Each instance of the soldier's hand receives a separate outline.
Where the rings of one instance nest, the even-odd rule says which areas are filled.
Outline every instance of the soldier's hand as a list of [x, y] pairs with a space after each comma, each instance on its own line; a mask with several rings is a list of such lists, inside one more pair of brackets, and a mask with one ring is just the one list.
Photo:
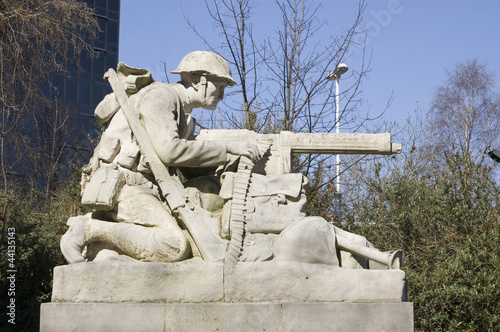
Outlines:
[[229, 154], [244, 156], [254, 161], [258, 161], [262, 156], [256, 144], [244, 141], [234, 141], [230, 142], [227, 142], [227, 150]]

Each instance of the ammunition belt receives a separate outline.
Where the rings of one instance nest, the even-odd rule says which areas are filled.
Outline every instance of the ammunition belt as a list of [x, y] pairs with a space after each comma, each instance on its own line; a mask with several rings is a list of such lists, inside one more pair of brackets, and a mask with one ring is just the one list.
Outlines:
[[[240, 159], [237, 172], [234, 178], [232, 200], [230, 220], [229, 224], [230, 228], [230, 235], [231, 239], [226, 253], [225, 264], [226, 272], [232, 272], [235, 266], [238, 262], [242, 253], [245, 236], [245, 226], [247, 221], [248, 201], [248, 195], [254, 164], [248, 157], [241, 156]], [[271, 142], [259, 141], [258, 144], [259, 150], [265, 152], [269, 150]]]
[[231, 238], [226, 255], [225, 266], [230, 272], [239, 260], [242, 252], [245, 233], [247, 202], [247, 196], [252, 174], [251, 171], [254, 165], [252, 161], [247, 157], [241, 156], [239, 163], [237, 172], [234, 178], [234, 183], [232, 199], [230, 222], [230, 230]]

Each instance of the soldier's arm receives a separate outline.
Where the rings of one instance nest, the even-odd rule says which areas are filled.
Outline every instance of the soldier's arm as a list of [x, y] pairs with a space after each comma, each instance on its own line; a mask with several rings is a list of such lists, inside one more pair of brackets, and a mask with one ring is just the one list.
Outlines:
[[180, 138], [178, 122], [182, 110], [177, 94], [166, 86], [159, 87], [150, 89], [138, 102], [137, 106], [141, 119], [156, 152], [161, 161], [167, 166], [186, 167], [201, 167], [216, 166], [224, 164], [227, 158], [227, 149], [226, 144], [222, 142], [206, 141], [202, 142]]

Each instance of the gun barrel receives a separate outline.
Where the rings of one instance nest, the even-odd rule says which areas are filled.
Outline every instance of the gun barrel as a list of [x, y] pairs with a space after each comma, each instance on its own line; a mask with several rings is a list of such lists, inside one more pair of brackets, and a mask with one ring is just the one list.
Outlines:
[[280, 135], [280, 147], [289, 147], [293, 153], [320, 154], [396, 154], [401, 152], [401, 144], [391, 143], [391, 137], [390, 133], [370, 134], [344, 133], [294, 133], [283, 131]]
[[[285, 174], [291, 172], [291, 157], [293, 153], [314, 154], [379, 154], [384, 155], [397, 154], [401, 152], [401, 144], [391, 142], [391, 137], [390, 133], [371, 134], [343, 133], [294, 133], [287, 131], [283, 131], [279, 134], [258, 134], [252, 131], [243, 129], [241, 130], [202, 130], [196, 139], [201, 140], [244, 140], [256, 143], [259, 141], [265, 141], [271, 144], [269, 158], [264, 162], [265, 174]], [[259, 161], [257, 167], [261, 166]]]

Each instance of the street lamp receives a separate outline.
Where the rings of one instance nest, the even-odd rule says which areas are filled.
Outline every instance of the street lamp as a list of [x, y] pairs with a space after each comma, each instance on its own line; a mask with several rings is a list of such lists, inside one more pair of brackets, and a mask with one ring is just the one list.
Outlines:
[[[348, 71], [348, 66], [340, 62], [336, 67], [334, 71], [330, 73], [327, 77], [328, 80], [335, 81], [336, 85], [335, 103], [336, 105], [336, 130], [337, 134], [340, 133], [340, 119], [339, 96], [339, 80], [342, 74]], [[341, 220], [341, 202], [340, 173], [340, 156], [338, 153], [336, 156], [336, 193], [337, 191], [336, 207], [337, 213], [339, 217], [339, 220]]]
[[[339, 80], [342, 74], [348, 71], [348, 65], [341, 63], [337, 65], [334, 71], [330, 73], [327, 77], [328, 80], [334, 80], [336, 84], [336, 93], [335, 97], [336, 109], [336, 132], [340, 134], [340, 121], [339, 98]], [[338, 193], [340, 193], [340, 183], [339, 179], [340, 175], [340, 156], [341, 155], [337, 154], [337, 175], [336, 173], [337, 184], [336, 188]]]
[[499, 162], [500, 164], [500, 149], [494, 149], [487, 153], [490, 157], [492, 159], [496, 162]]

